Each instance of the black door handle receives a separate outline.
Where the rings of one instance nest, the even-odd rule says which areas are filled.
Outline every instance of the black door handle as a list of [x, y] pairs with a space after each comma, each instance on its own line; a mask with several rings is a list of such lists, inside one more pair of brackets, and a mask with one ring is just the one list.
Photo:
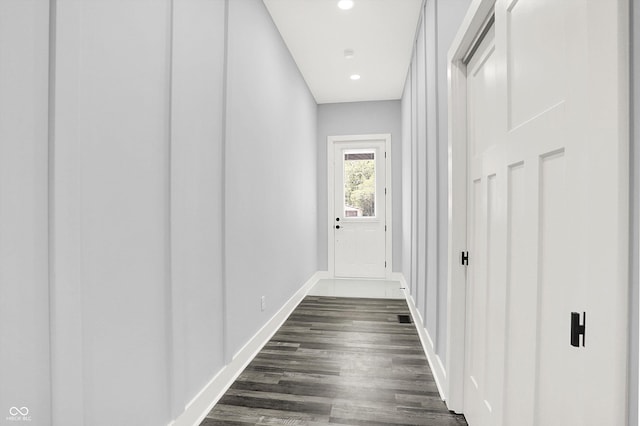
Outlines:
[[576, 312], [571, 312], [571, 345], [575, 347], [580, 347], [580, 335], [582, 335], [582, 346], [585, 347], [586, 322], [586, 312], [583, 312], [583, 321], [580, 325], [580, 314]]
[[335, 227], [336, 229], [340, 229], [340, 225], [336, 225]]

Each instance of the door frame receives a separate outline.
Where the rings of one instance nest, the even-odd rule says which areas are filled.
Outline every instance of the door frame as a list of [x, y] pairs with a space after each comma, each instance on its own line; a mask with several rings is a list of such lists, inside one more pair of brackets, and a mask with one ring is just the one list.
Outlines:
[[335, 278], [335, 245], [334, 213], [335, 205], [334, 187], [335, 181], [334, 177], [335, 169], [335, 144], [345, 142], [361, 142], [364, 144], [370, 141], [383, 141], [385, 148], [385, 186], [386, 190], [385, 211], [385, 223], [387, 227], [385, 238], [385, 256], [386, 260], [385, 279], [391, 279], [393, 268], [392, 256], [393, 238], [392, 230], [393, 226], [392, 215], [391, 155], [391, 134], [366, 134], [362, 135], [349, 135], [327, 136], [327, 208], [327, 237], [328, 259], [328, 274], [330, 278]]
[[446, 363], [448, 370], [445, 383], [447, 404], [448, 408], [457, 413], [463, 413], [464, 403], [465, 342], [466, 334], [466, 287], [467, 273], [466, 268], [460, 264], [460, 254], [467, 249], [467, 89], [467, 67], [464, 61], [472, 49], [476, 47], [488, 22], [489, 17], [492, 16], [496, 0], [475, 0], [470, 6], [448, 53], [448, 62], [449, 88], [448, 92], [449, 108], [449, 132], [448, 149], [449, 153], [448, 188], [449, 213], [448, 230], [448, 273], [447, 290], [448, 294], [447, 315], [448, 328], [446, 338]]

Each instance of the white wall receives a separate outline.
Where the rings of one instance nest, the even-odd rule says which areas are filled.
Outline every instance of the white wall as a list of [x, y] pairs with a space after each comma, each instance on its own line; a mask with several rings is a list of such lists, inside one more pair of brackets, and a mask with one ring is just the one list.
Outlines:
[[410, 66], [403, 93], [404, 95], [401, 101], [401, 123], [402, 127], [401, 136], [401, 166], [402, 192], [401, 207], [402, 217], [401, 230], [401, 238], [402, 260], [399, 271], [403, 274], [408, 284], [412, 282], [412, 215], [412, 148], [413, 125], [412, 108], [412, 90], [411, 86], [412, 76], [412, 69]]
[[401, 145], [402, 135], [400, 101], [371, 101], [364, 102], [322, 104], [318, 106], [317, 140], [318, 188], [318, 269], [326, 271], [328, 267], [328, 232], [327, 225], [328, 221], [327, 156], [327, 137], [332, 136], [391, 133], [392, 184], [392, 198], [393, 240], [392, 244], [393, 256], [393, 271], [400, 271], [402, 262], [402, 182], [402, 156]]
[[[261, 0], [60, 0], [51, 3], [39, 0], [0, 0], [0, 257], [0, 424], [15, 424], [5, 418], [11, 406], [28, 407], [34, 424], [67, 426], [136, 425], [162, 426], [177, 418], [243, 346], [317, 270], [316, 161], [316, 105], [271, 20]], [[259, 295], [267, 295], [267, 310], [260, 312]]]
[[33, 0], [0, 1], [0, 425], [15, 423], [9, 420], [11, 407], [27, 407], [33, 423], [40, 425], [50, 425], [49, 354], [48, 229], [48, 67], [49, 7], [48, 2]]
[[[427, 311], [426, 304], [431, 302], [427, 298], [435, 287], [423, 285], [427, 282], [427, 243], [434, 236], [428, 235], [427, 222], [431, 209], [427, 209], [428, 192], [427, 171], [427, 130], [428, 126], [426, 116], [427, 97], [425, 96], [427, 83], [426, 66], [426, 47], [425, 18], [423, 14], [418, 31], [415, 47], [413, 60], [416, 64], [413, 85], [415, 103], [416, 135], [413, 141], [413, 145], [415, 172], [414, 189], [415, 187], [414, 204], [417, 212], [416, 217], [416, 226], [413, 231], [416, 242], [416, 254], [417, 258], [416, 273], [413, 277], [413, 286], [416, 290], [414, 300], [422, 316], [424, 326], [426, 326]], [[431, 264], [428, 271], [431, 271]]]
[[[262, 2], [258, 0], [234, 0], [229, 2], [229, 37], [227, 126], [225, 163], [226, 177], [226, 269], [227, 357], [232, 356], [289, 298], [317, 269], [316, 143], [315, 139], [317, 106]], [[266, 296], [267, 308], [263, 313], [260, 309], [260, 296]]]
[[[55, 272], [54, 312], [55, 330], [66, 334], [54, 336], [54, 425], [163, 424], [170, 420], [170, 324], [170, 176], [170, 67], [171, 15], [170, 2], [141, 0], [121, 2], [104, 1], [61, 1], [57, 3], [55, 55], [55, 146], [53, 190], [55, 210], [53, 215]], [[72, 312], [79, 323], [69, 326], [61, 321]], [[71, 378], [64, 375], [70, 370], [76, 372]], [[65, 384], [70, 390], [69, 394], [61, 388]]]
[[179, 0], [174, 2], [172, 54], [171, 131], [171, 270], [172, 290], [171, 294], [173, 374], [172, 378], [173, 406], [172, 418], [182, 412], [186, 403], [190, 401], [224, 365], [223, 345], [224, 337], [223, 236], [223, 172], [225, 39], [226, 35], [225, 0]]
[[417, 307], [428, 335], [430, 350], [434, 355], [434, 372], [439, 380], [443, 381], [446, 374], [447, 284], [448, 159], [447, 51], [469, 5], [470, 0], [427, 0], [417, 35], [412, 62], [407, 79], [402, 100], [403, 154], [403, 225], [402, 239], [403, 257], [402, 272], [409, 286], [413, 300]]
[[629, 408], [629, 426], [639, 426], [639, 373], [638, 360], [640, 352], [639, 347], [639, 310], [640, 304], [639, 295], [640, 255], [639, 245], [640, 235], [639, 219], [640, 211], [640, 78], [640, 0], [632, 0], [631, 5], [631, 62], [631, 117], [630, 121], [631, 127], [630, 159], [631, 163], [631, 186], [630, 203], [631, 209], [630, 216], [631, 220], [630, 275], [631, 280], [630, 299], [630, 325]]

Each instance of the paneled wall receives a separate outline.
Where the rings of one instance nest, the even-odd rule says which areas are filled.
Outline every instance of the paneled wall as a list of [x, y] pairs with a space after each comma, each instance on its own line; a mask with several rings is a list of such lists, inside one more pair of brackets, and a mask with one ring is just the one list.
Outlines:
[[9, 424], [16, 408], [23, 412], [26, 406], [34, 423], [46, 425], [50, 416], [49, 319], [48, 247], [48, 97], [49, 3], [37, 0], [0, 1], [0, 424]]
[[[316, 163], [316, 105], [261, 0], [56, 0], [0, 0], [0, 341], [0, 424], [14, 424], [6, 416], [11, 407], [27, 407], [33, 423], [46, 426], [165, 425], [176, 419], [245, 344], [317, 270]], [[262, 295], [268, 298], [265, 311], [259, 306]]]
[[[411, 86], [412, 68], [409, 68], [408, 74], [403, 92], [403, 97], [401, 101], [401, 126], [402, 130], [401, 149], [401, 172], [402, 188], [401, 209], [402, 213], [401, 236], [402, 261], [400, 266], [400, 270], [403, 274], [407, 283], [412, 283], [411, 276], [413, 260], [412, 253], [412, 201], [413, 197], [412, 190], [412, 158], [411, 143], [413, 134], [412, 130], [413, 126], [412, 107], [412, 91]], [[413, 291], [413, 287], [409, 288]]]
[[631, 129], [630, 154], [631, 168], [631, 188], [630, 201], [631, 209], [630, 216], [631, 220], [630, 275], [631, 280], [630, 303], [630, 333], [629, 400], [629, 426], [639, 426], [639, 410], [640, 406], [638, 389], [639, 375], [638, 360], [640, 351], [639, 342], [639, 311], [640, 307], [639, 292], [640, 258], [639, 242], [640, 238], [639, 216], [640, 212], [640, 0], [631, 0], [631, 7], [631, 73], [631, 117], [630, 121]]
[[[170, 418], [169, 400], [170, 337], [166, 331], [171, 317], [170, 306], [170, 190], [170, 70], [171, 10], [169, 1], [155, 2], [138, 0], [132, 2], [82, 1], [60, 1], [57, 5], [55, 25], [54, 135], [52, 191], [55, 210], [53, 217], [54, 319], [59, 311], [74, 312], [77, 321], [75, 333], [66, 336], [69, 340], [55, 338], [54, 367], [57, 381], [54, 385], [54, 424], [60, 424], [71, 406], [80, 408], [69, 424], [103, 425], [124, 422], [163, 424]], [[74, 400], [64, 401], [66, 394], [58, 389], [64, 383], [74, 390]], [[72, 362], [79, 370], [73, 384], [64, 374], [71, 366]], [[56, 221], [67, 213], [72, 220]], [[57, 397], [64, 403], [64, 411], [56, 403]], [[131, 395], [142, 395], [146, 398], [136, 401]]]
[[172, 353], [174, 366], [171, 379], [173, 417], [182, 411], [185, 405], [224, 365], [223, 345], [225, 320], [223, 270], [223, 237], [224, 109], [225, 1], [182, 0], [173, 2], [173, 13], [171, 112], [171, 267]]
[[448, 163], [447, 51], [469, 5], [470, 0], [426, 0], [415, 43], [412, 62], [409, 71], [401, 104], [402, 116], [402, 173], [403, 185], [402, 214], [402, 272], [409, 286], [412, 298], [420, 314], [423, 326], [426, 331], [428, 351], [433, 354], [434, 372], [443, 386], [446, 373], [447, 287]]

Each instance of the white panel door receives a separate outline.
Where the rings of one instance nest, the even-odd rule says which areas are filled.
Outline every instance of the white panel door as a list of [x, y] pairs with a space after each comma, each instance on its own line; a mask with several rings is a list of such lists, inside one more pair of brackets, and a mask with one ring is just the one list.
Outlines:
[[501, 154], [498, 143], [499, 108], [497, 101], [497, 82], [494, 31], [492, 26], [468, 65], [467, 84], [468, 125], [469, 133], [468, 148], [469, 162], [468, 201], [469, 263], [467, 289], [467, 334], [465, 368], [465, 415], [471, 425], [496, 425], [495, 413], [500, 401], [501, 367], [496, 349], [503, 345], [503, 336], [498, 332], [502, 327], [504, 304], [499, 296], [501, 283], [500, 268], [501, 249], [499, 237], [501, 221], [498, 200], [497, 160]]
[[384, 278], [386, 274], [386, 243], [385, 148], [385, 141], [360, 141], [356, 142], [334, 142], [334, 214], [333, 218], [334, 252], [334, 275], [338, 277], [361, 278]]
[[[495, 6], [495, 27], [467, 65], [468, 177], [468, 224], [467, 337], [464, 411], [471, 426], [566, 426], [624, 425], [626, 412], [628, 257], [628, 227], [627, 44], [626, 1], [499, 0]], [[578, 314], [577, 326], [586, 325], [583, 336], [578, 326], [572, 343], [572, 313]]]
[[[614, 0], [601, 2], [579, 1], [532, 0], [506, 3], [496, 18], [502, 25], [505, 40], [504, 60], [509, 71], [505, 82], [507, 111], [506, 136], [508, 177], [507, 186], [513, 188], [507, 219], [511, 258], [508, 264], [507, 295], [509, 302], [507, 337], [506, 398], [505, 425], [518, 421], [524, 425], [624, 425], [626, 411], [628, 260], [628, 175], [627, 2]], [[571, 312], [586, 316], [585, 336], [579, 338], [579, 347], [571, 346]]]

